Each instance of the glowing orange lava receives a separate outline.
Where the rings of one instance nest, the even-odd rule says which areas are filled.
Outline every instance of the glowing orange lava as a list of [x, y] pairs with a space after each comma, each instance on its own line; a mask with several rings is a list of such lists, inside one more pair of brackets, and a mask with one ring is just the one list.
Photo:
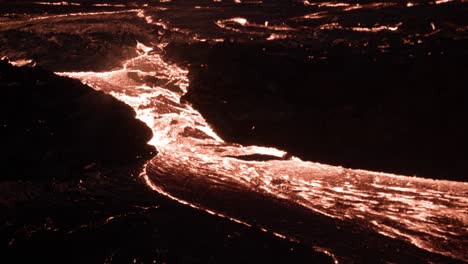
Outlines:
[[[180, 103], [180, 98], [187, 90], [188, 84], [187, 71], [166, 62], [157, 54], [153, 53], [151, 48], [139, 43], [137, 49], [140, 55], [126, 62], [122, 69], [108, 72], [69, 72], [60, 74], [79, 79], [93, 87], [111, 94], [130, 105], [137, 111], [137, 116], [153, 129], [154, 136], [150, 143], [156, 146], [160, 153], [147, 166], [146, 173], [143, 177], [149, 187], [174, 199], [197, 208], [205, 208], [174, 197], [161, 186], [156, 186], [151, 180], [152, 171], [174, 175], [189, 172], [214, 182], [236, 182], [248, 189], [266, 193], [298, 203], [314, 211], [333, 218], [353, 220], [364, 223], [377, 232], [390, 237], [406, 240], [419, 247], [431, 251], [453, 256], [454, 254], [444, 245], [448, 239], [462, 238], [468, 224], [468, 188], [466, 183], [432, 180], [359, 170], [355, 170], [304, 161], [297, 158], [286, 160], [258, 161], [247, 161], [231, 158], [235, 156], [257, 154], [265, 154], [283, 157], [286, 153], [280, 150], [255, 146], [244, 146], [226, 143], [216, 135], [201, 115], [189, 105]], [[165, 86], [152, 86], [130, 79], [127, 73], [135, 73], [139, 76], [155, 76], [179, 87], [180, 91], [176, 92]], [[186, 127], [197, 129], [208, 136], [202, 139], [186, 136], [183, 132]], [[449, 220], [454, 223], [441, 225]]]
[[[459, 182], [441, 181], [344, 168], [305, 161], [296, 158], [282, 159], [287, 154], [279, 149], [226, 143], [213, 131], [201, 114], [188, 104], [180, 102], [181, 96], [187, 92], [189, 84], [187, 70], [166, 62], [153, 48], [137, 42], [136, 50], [139, 55], [126, 61], [121, 69], [105, 72], [63, 72], [58, 74], [78, 79], [94, 88], [110, 94], [132, 106], [140, 119], [152, 129], [154, 136], [150, 142], [160, 153], [147, 164], [143, 178], [148, 187], [180, 202], [246, 225], [250, 224], [217, 212], [198, 204], [181, 199], [171, 193], [171, 189], [164, 185], [165, 181], [164, 175], [170, 175], [170, 180], [181, 185], [203, 179], [208, 192], [210, 186], [235, 184], [251, 191], [269, 194], [301, 205], [313, 211], [333, 218], [352, 221], [386, 236], [407, 241], [423, 249], [468, 261], [465, 247], [468, 222], [468, 184]], [[95, 15], [122, 12], [135, 12], [140, 19], [153, 26], [161, 22], [146, 14], [144, 10], [137, 9], [123, 11], [84, 13], [39, 17], [43, 19], [59, 17]], [[232, 26], [273, 27], [268, 24], [250, 24], [244, 17], [217, 21], [219, 27], [237, 29]], [[268, 154], [281, 159], [267, 161], [245, 161], [234, 157], [253, 154]], [[398, 31], [399, 24], [391, 26], [380, 26], [372, 28], [352, 28], [352, 30], [376, 32], [383, 30]], [[162, 81], [157, 84], [151, 84], [141, 81], [150, 76]], [[337, 22], [320, 26], [324, 29], [342, 28]], [[192, 180], [178, 179], [177, 175], [189, 175]], [[164, 42], [152, 45], [164, 48]], [[187, 131], [196, 131], [192, 137]], [[274, 30], [287, 30], [277, 26]], [[157, 176], [159, 185], [154, 184]], [[285, 235], [275, 234], [280, 237]]]

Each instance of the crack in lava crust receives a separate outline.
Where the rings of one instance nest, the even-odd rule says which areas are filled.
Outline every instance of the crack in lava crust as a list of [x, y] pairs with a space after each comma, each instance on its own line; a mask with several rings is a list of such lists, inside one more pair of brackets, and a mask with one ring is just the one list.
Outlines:
[[[214, 192], [222, 197], [223, 190], [242, 189], [270, 195], [287, 200], [329, 217], [353, 222], [386, 236], [409, 242], [423, 249], [468, 261], [466, 237], [468, 230], [468, 188], [467, 183], [426, 179], [344, 168], [303, 161], [297, 158], [281, 159], [287, 154], [279, 149], [226, 143], [216, 135], [201, 115], [189, 105], [180, 103], [180, 97], [187, 91], [188, 85], [187, 71], [175, 65], [168, 64], [151, 48], [139, 43], [136, 48], [139, 55], [127, 61], [122, 69], [106, 72], [64, 72], [59, 74], [79, 79], [94, 88], [108, 93], [125, 102], [134, 108], [139, 118], [152, 128], [154, 136], [150, 142], [160, 153], [149, 162], [142, 177], [150, 188], [180, 202], [246, 225], [251, 225], [239, 219], [228, 217], [229, 212], [217, 213], [207, 208], [196, 192]], [[254, 154], [262, 154], [279, 157], [279, 160], [259, 161], [245, 161], [234, 157]]]

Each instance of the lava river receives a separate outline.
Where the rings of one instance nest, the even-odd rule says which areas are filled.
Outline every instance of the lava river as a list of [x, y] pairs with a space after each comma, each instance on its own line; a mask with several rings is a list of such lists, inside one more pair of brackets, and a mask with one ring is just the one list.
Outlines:
[[[138, 43], [136, 47], [138, 55], [126, 61], [121, 69], [103, 72], [59, 72], [60, 75], [78, 79], [94, 88], [110, 94], [132, 106], [137, 113], [137, 117], [146, 123], [153, 131], [154, 136], [150, 142], [160, 153], [146, 165], [142, 178], [150, 188], [182, 203], [251, 226], [255, 226], [284, 238], [310, 243], [312, 247], [340, 259], [346, 259], [334, 246], [337, 238], [319, 239], [318, 236], [331, 236], [330, 226], [342, 225], [350, 228], [349, 234], [362, 232], [375, 234], [391, 241], [400, 241], [429, 254], [438, 254], [463, 261], [468, 261], [468, 241], [468, 183], [411, 177], [332, 166], [301, 160], [277, 149], [228, 143], [215, 134], [201, 114], [186, 103], [181, 103], [180, 99], [187, 91], [189, 84], [186, 70], [165, 61], [159, 51], [164, 49], [164, 44], [154, 44], [153, 48]], [[289, 215], [291, 208], [300, 208], [304, 214], [314, 215], [331, 223], [328, 227]], [[130, 10], [150, 24], [155, 22], [141, 10]], [[250, 155], [262, 155], [269, 158], [261, 160], [246, 160], [242, 158]], [[352, 240], [340, 243], [352, 244]], [[313, 231], [304, 232], [314, 226]]]
[[[202, 116], [188, 104], [180, 103], [180, 97], [187, 91], [188, 85], [187, 71], [164, 61], [162, 57], [151, 48], [138, 42], [137, 48], [139, 56], [127, 61], [122, 69], [106, 72], [65, 72], [59, 74], [78, 79], [97, 89], [105, 91], [132, 106], [137, 111], [137, 116], [153, 129], [154, 136], [150, 143], [158, 148], [159, 154], [148, 163], [143, 177], [149, 187], [184, 203], [213, 212], [241, 219], [243, 213], [230, 213], [230, 204], [240, 200], [225, 194], [235, 190], [245, 190], [286, 200], [304, 207], [316, 213], [332, 218], [355, 223], [388, 237], [409, 242], [422, 249], [463, 260], [468, 260], [466, 253], [468, 225], [468, 188], [467, 183], [429, 179], [350, 169], [303, 161], [294, 157], [288, 158], [285, 152], [272, 148], [248, 146], [226, 143], [214, 133]], [[279, 157], [266, 161], [247, 161], [235, 157], [260, 154]], [[146, 76], [164, 80], [164, 85], [148, 85], [142, 81]], [[244, 218], [248, 220], [236, 220], [249, 225], [249, 217]], [[220, 199], [216, 204], [212, 199]]]

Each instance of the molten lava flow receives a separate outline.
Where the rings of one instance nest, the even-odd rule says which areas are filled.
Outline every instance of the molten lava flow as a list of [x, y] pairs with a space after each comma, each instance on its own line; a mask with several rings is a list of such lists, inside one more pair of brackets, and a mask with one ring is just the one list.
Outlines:
[[[106, 72], [69, 72], [60, 74], [79, 79], [93, 87], [111, 94], [130, 105], [137, 111], [137, 116], [153, 129], [154, 136], [150, 143], [156, 146], [160, 153], [148, 164], [144, 178], [148, 186], [179, 201], [183, 201], [170, 193], [180, 193], [179, 186], [187, 184], [186, 177], [177, 178], [177, 175], [189, 175], [192, 181], [199, 179], [214, 185], [225, 186], [234, 185], [261, 193], [266, 193], [295, 202], [323, 215], [344, 220], [352, 220], [387, 236], [407, 241], [423, 249], [465, 259], [463, 241], [468, 223], [468, 188], [466, 183], [446, 181], [440, 181], [359, 170], [354, 170], [304, 161], [294, 158], [288, 160], [248, 161], [234, 158], [241, 155], [266, 154], [280, 158], [285, 156], [285, 152], [272, 148], [228, 144], [215, 134], [202, 116], [189, 105], [180, 103], [180, 98], [187, 90], [188, 84], [187, 71], [166, 62], [150, 48], [138, 42], [137, 49], [140, 55], [127, 61], [122, 69]], [[150, 83], [143, 81], [149, 77], [158, 82]], [[196, 207], [204, 207], [191, 202], [183, 202]], [[207, 191], [212, 187], [206, 184]], [[244, 221], [232, 219], [246, 224]]]
[[[211, 210], [200, 195], [218, 190], [244, 190], [285, 199], [320, 214], [333, 218], [355, 223], [365, 229], [371, 229], [386, 236], [410, 242], [420, 248], [468, 261], [465, 244], [468, 222], [468, 187], [466, 183], [425, 179], [351, 169], [303, 161], [294, 157], [287, 159], [287, 153], [278, 149], [255, 146], [244, 146], [224, 142], [210, 127], [200, 113], [187, 104], [180, 102], [180, 97], [186, 93], [189, 83], [186, 70], [167, 62], [152, 48], [139, 43], [135, 46], [139, 55], [126, 61], [121, 69], [105, 72], [64, 72], [59, 74], [79, 79], [97, 89], [108, 93], [125, 102], [134, 108], [139, 118], [152, 128], [154, 136], [149, 142], [158, 148], [159, 154], [147, 164], [143, 178], [149, 187], [180, 202], [232, 220], [247, 225], [252, 223], [229, 216], [229, 208], [224, 208], [222, 213]], [[293, 31], [287, 26], [275, 26], [271, 23], [257, 24], [249, 23], [246, 18], [238, 18], [217, 21], [217, 25], [223, 29], [236, 30], [247, 28], [260, 28], [270, 30], [272, 40], [284, 37], [278, 31]], [[52, 19], [60, 17], [112, 14], [123, 12], [133, 12], [147, 24], [169, 28], [168, 24], [157, 21], [140, 9], [131, 10], [53, 15], [37, 17], [33, 19]], [[391, 26], [379, 26], [375, 28], [353, 28], [358, 31], [376, 32], [384, 30], [398, 31], [398, 24]], [[258, 154], [277, 157], [266, 161], [247, 161], [239, 157]], [[321, 25], [318, 29], [343, 29], [338, 22]], [[344, 4], [322, 8], [347, 8]], [[159, 44], [157, 49], [163, 49], [166, 44]], [[16, 63], [25, 64], [32, 62], [25, 60]], [[324, 253], [330, 250], [321, 248]], [[316, 15], [309, 18], [316, 19]]]

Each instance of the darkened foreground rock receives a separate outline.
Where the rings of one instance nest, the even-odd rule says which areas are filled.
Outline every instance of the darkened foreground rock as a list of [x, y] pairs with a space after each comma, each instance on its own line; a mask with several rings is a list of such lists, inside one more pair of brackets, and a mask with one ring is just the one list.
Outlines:
[[245, 144], [270, 145], [276, 146], [304, 159], [348, 167], [447, 179], [465, 180], [468, 167], [468, 102], [466, 54], [464, 48], [466, 40], [434, 39], [423, 45], [411, 48], [398, 46], [398, 40], [391, 44], [396, 48], [381, 53], [377, 48], [350, 48], [343, 44], [330, 47], [300, 48], [275, 46], [267, 43], [259, 44], [232, 44], [224, 43], [211, 46], [204, 44], [173, 44], [167, 48], [168, 57], [180, 62], [186, 62], [190, 69], [190, 90], [184, 98], [193, 104], [225, 139]]
[[15, 67], [4, 61], [0, 61], [0, 140], [1, 150], [0, 154], [2, 178], [18, 178], [67, 177], [80, 170], [93, 164], [120, 165], [139, 160], [145, 157], [155, 154], [154, 148], [146, 144], [152, 137], [152, 131], [142, 122], [135, 118], [135, 113], [132, 108], [109, 95], [91, 88], [75, 80], [58, 76], [48, 71], [39, 68]]
[[257, 227], [248, 227], [181, 204], [152, 191], [131, 175], [138, 175], [138, 170], [124, 169], [105, 171], [92, 177], [83, 177], [82, 180], [72, 179], [38, 182], [4, 181], [0, 183], [0, 249], [3, 263], [28, 263], [32, 262], [49, 263], [291, 263], [333, 263], [332, 259], [323, 253], [315, 251], [309, 244], [288, 241], [262, 231]]

